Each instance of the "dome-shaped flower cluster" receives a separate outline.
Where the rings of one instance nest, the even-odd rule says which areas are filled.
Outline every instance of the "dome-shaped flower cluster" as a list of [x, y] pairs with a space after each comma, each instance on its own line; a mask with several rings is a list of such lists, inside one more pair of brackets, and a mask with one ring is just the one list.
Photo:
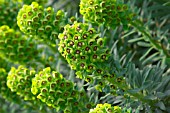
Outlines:
[[11, 0], [5, 0], [1, 3], [0, 1], [0, 26], [5, 25], [7, 25], [11, 27], [15, 28], [17, 27], [16, 20], [17, 13], [20, 8], [21, 8], [21, 4], [17, 3], [15, 3]]
[[34, 70], [30, 70], [26, 68], [23, 66], [19, 66], [17, 69], [13, 67], [11, 69], [9, 73], [8, 72], [7, 82], [7, 86], [12, 90], [10, 91], [15, 92], [25, 100], [34, 100], [37, 98], [31, 93], [32, 79], [35, 75], [35, 71]]
[[122, 109], [122, 108], [118, 106], [113, 106], [112, 108], [111, 104], [105, 103], [103, 104], [97, 104], [96, 108], [92, 109], [91, 109], [89, 113], [132, 113], [131, 109], [129, 109], [127, 110], [126, 108]]
[[6, 83], [7, 79], [7, 75], [8, 75], [5, 69], [1, 68], [0, 69], [0, 93], [2, 97], [8, 100], [16, 103], [20, 103], [21, 101], [21, 100], [15, 92], [10, 92], [12, 91], [8, 88]]
[[26, 34], [30, 35], [34, 35], [38, 36], [39, 39], [43, 39], [43, 41], [49, 41], [53, 44], [56, 44], [56, 40], [58, 37], [58, 33], [62, 30], [62, 26], [63, 26], [65, 20], [65, 16], [64, 12], [60, 10], [56, 13], [55, 13], [53, 8], [51, 7], [45, 8], [45, 9], [36, 2], [32, 2], [32, 4], [30, 5], [24, 5], [20, 10], [17, 17], [17, 23], [20, 28], [20, 30]]
[[54, 108], [58, 111], [59, 110], [64, 110], [65, 113], [71, 113], [74, 111], [75, 113], [80, 112], [81, 112], [79, 108], [85, 108], [86, 103], [88, 100], [86, 95], [84, 91], [79, 91], [74, 88], [74, 84], [70, 81], [65, 79], [60, 73], [53, 71], [52, 73], [50, 67], [43, 69], [43, 71], [41, 71], [37, 74], [35, 76], [32, 81], [32, 88], [31, 90], [33, 94], [37, 96], [42, 102], [44, 102], [49, 106], [53, 107]]
[[104, 23], [106, 26], [114, 28], [117, 26], [121, 25], [121, 24], [125, 27], [127, 27], [128, 23], [130, 23], [132, 21], [133, 17], [134, 14], [130, 12], [130, 11], [127, 5], [125, 4], [116, 2], [116, 0], [81, 0], [80, 5], [80, 12], [87, 21], [98, 24]]
[[26, 61], [28, 61], [32, 59], [36, 56], [38, 52], [37, 47], [34, 41], [30, 40], [27, 38], [23, 36], [22, 35], [20, 32], [13, 30], [15, 29], [10, 29], [9, 26], [4, 25], [0, 27], [0, 53], [3, 57], [15, 62], [19, 62], [22, 63]]
[[107, 85], [111, 86], [112, 93], [115, 93], [117, 89], [118, 89], [120, 85], [124, 84], [124, 80], [123, 76], [117, 76], [111, 72], [109, 72], [109, 64], [108, 59], [110, 55], [110, 51], [109, 50], [105, 45], [105, 38], [101, 38], [100, 36], [94, 28], [90, 28], [88, 24], [84, 23], [79, 23], [75, 21], [72, 25], [65, 25], [63, 33], [59, 34], [60, 43], [59, 44], [58, 43], [59, 47], [58, 49], [62, 56], [66, 59], [70, 66], [73, 70], [76, 70], [76, 74], [79, 78], [83, 79], [88, 82], [90, 82], [94, 84], [96, 89], [100, 91], [102, 91], [105, 86]]
[[104, 74], [105, 69], [101, 67], [104, 62], [104, 61], [108, 60], [108, 58], [110, 55], [108, 48], [107, 48], [104, 46], [105, 42], [105, 38], [101, 38], [94, 28], [89, 28], [88, 24], [74, 22], [74, 24], [72, 25], [66, 25], [64, 28], [64, 32], [60, 34], [59, 35], [60, 42], [59, 45], [59, 51], [62, 55], [67, 61], [71, 67], [73, 69], [77, 71], [76, 75], [77, 74], [79, 78], [88, 79], [86, 78], [91, 79], [86, 75], [92, 74], [99, 75], [99, 76]]

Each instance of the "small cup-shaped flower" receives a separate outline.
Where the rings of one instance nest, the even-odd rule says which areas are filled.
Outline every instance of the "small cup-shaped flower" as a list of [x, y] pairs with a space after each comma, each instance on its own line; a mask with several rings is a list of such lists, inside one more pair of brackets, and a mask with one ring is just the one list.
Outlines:
[[105, 81], [99, 80], [97, 81], [97, 85], [95, 86], [96, 90], [100, 91], [101, 93], [102, 91], [106, 84], [105, 85]]

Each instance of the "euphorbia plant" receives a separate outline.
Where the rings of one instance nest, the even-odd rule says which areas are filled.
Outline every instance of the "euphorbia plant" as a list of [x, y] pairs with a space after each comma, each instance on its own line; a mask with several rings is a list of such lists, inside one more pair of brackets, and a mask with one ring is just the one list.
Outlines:
[[[113, 0], [80, 0], [79, 6], [80, 6], [79, 14], [71, 15], [65, 11], [59, 8], [53, 7], [53, 4], [46, 4], [46, 0], [29, 1], [23, 0], [10, 0], [6, 1], [0, 0], [0, 8], [4, 10], [4, 11], [0, 13], [1, 24], [0, 31], [0, 65], [0, 78], [1, 82], [0, 87], [0, 95], [5, 98], [16, 103], [25, 105], [31, 107], [38, 112], [81, 113], [130, 113], [143, 111], [146, 112], [158, 112], [160, 111], [169, 112], [170, 80], [168, 69], [165, 65], [149, 66], [142, 67], [141, 63], [136, 64], [140, 69], [136, 68], [132, 60], [134, 55], [129, 52], [134, 51], [140, 54], [136, 49], [131, 47], [127, 40], [123, 39], [128, 33], [122, 38], [114, 38], [117, 36], [121, 35], [129, 31], [132, 35], [131, 30], [135, 28], [139, 35], [142, 34], [145, 40], [150, 42], [153, 47], [161, 53], [168, 59], [168, 53], [166, 48], [156, 40], [152, 38], [148, 31], [145, 30], [139, 23], [137, 12], [134, 12], [130, 5], [126, 2]], [[9, 6], [16, 9], [12, 15], [13, 9], [9, 10]], [[130, 42], [134, 42], [142, 39], [136, 39], [128, 41]], [[3, 15], [8, 15], [9, 17], [6, 21]], [[52, 2], [52, 3], [57, 2], [57, 0]]]

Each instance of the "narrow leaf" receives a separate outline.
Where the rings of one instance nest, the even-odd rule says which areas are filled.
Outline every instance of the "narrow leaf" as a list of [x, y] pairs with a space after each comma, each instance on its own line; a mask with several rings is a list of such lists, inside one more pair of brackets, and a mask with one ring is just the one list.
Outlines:
[[138, 60], [142, 61], [144, 58], [145, 60], [145, 58], [150, 52], [153, 48], [152, 46], [151, 48], [147, 50], [147, 52]]

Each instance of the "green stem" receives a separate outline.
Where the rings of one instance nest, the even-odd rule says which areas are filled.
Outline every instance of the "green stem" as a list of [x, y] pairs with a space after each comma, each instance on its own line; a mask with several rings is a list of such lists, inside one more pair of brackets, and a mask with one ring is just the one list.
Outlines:
[[155, 103], [159, 100], [150, 100], [144, 99], [145, 97], [143, 94], [139, 93], [132, 93], [128, 90], [130, 90], [127, 86], [126, 84], [122, 84], [124, 85], [114, 82], [111, 83], [116, 85], [115, 86], [119, 87], [119, 88], [124, 90], [125, 92], [126, 93], [130, 95], [131, 97], [131, 98], [135, 100], [136, 98], [136, 100], [140, 100], [141, 102], [146, 103], [153, 107], [154, 106], [154, 102]]

